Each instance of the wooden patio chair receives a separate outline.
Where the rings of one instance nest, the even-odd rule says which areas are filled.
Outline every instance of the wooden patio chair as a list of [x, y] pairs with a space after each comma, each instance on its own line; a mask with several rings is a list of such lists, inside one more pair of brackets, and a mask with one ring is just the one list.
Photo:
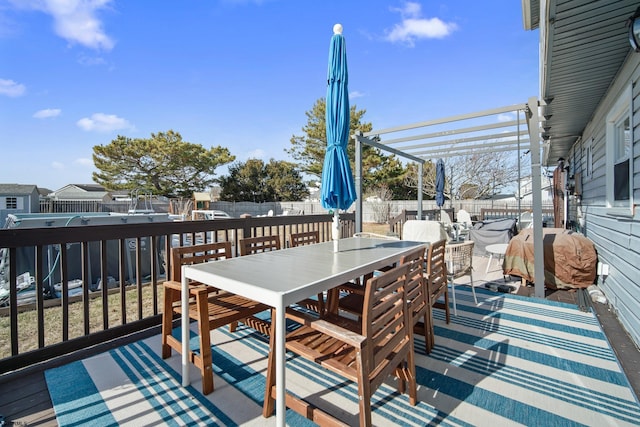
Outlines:
[[[429, 350], [428, 343], [433, 340], [427, 335], [433, 332], [429, 325], [431, 324], [431, 312], [429, 304], [425, 266], [426, 262], [425, 257], [425, 246], [416, 249], [402, 257], [399, 264], [409, 264], [409, 270], [406, 287], [407, 301], [415, 333], [423, 335], [425, 340], [425, 344]], [[364, 300], [364, 293], [360, 292], [353, 292], [340, 299], [339, 304], [339, 309], [356, 316], [361, 317]]]
[[424, 246], [414, 250], [401, 258], [400, 263], [409, 265], [409, 270], [407, 278], [406, 291], [407, 302], [412, 322], [413, 331], [424, 336], [426, 349], [429, 350], [428, 343], [434, 340], [428, 335], [433, 333], [431, 314], [427, 290], [427, 282], [425, 272], [425, 247]]
[[[433, 241], [429, 246], [426, 258], [426, 285], [428, 302], [430, 313], [428, 314], [429, 324], [425, 324], [425, 329], [429, 328], [429, 331], [425, 331], [426, 350], [429, 354], [434, 345], [435, 341], [433, 322], [432, 309], [435, 308], [445, 309], [446, 323], [450, 324], [450, 315], [447, 274], [445, 259], [445, 254], [446, 240]], [[439, 301], [442, 296], [445, 301]]]
[[[331, 312], [336, 313], [340, 310], [350, 313], [359, 317], [362, 313], [363, 302], [365, 291], [364, 285], [368, 279], [372, 277], [374, 273], [370, 272], [362, 277], [345, 283], [329, 293], [329, 300], [327, 303], [328, 308]], [[398, 237], [390, 235], [384, 235], [376, 233], [364, 232], [354, 233], [354, 237], [363, 238], [370, 238], [396, 241], [400, 240]], [[394, 266], [381, 268], [379, 271], [385, 271]]]
[[[317, 230], [311, 231], [293, 233], [289, 235], [289, 247], [296, 247], [306, 245], [319, 243], [319, 231]], [[298, 303], [299, 305], [316, 312], [316, 313], [320, 314], [324, 313], [325, 307], [325, 297], [323, 293], [319, 293], [316, 300], [308, 298]]]
[[268, 236], [252, 237], [239, 239], [240, 255], [243, 256], [276, 250], [280, 250], [281, 246], [280, 237], [277, 235], [266, 235]]
[[303, 232], [293, 233], [289, 235], [289, 241], [290, 247], [295, 247], [304, 245], [313, 244], [319, 243], [320, 239], [319, 238], [319, 233], [318, 229], [313, 231], [309, 231]]
[[457, 244], [447, 244], [445, 248], [445, 260], [448, 278], [451, 288], [453, 303], [454, 315], [457, 315], [455, 288], [455, 279], [468, 275], [470, 278], [470, 283], [475, 304], [477, 305], [478, 301], [473, 283], [473, 268], [472, 264], [474, 245], [474, 241], [467, 241]]
[[[363, 426], [371, 426], [371, 396], [389, 375], [393, 374], [398, 377], [398, 391], [403, 392], [407, 391], [412, 405], [417, 403], [412, 323], [407, 305], [406, 285], [410, 264], [402, 264], [380, 275], [369, 279], [366, 284], [364, 307], [361, 321], [352, 320], [329, 313], [323, 318], [319, 319], [299, 313], [294, 314], [288, 313], [287, 317], [301, 324], [299, 328], [288, 334], [286, 338], [286, 349], [322, 366], [358, 384], [359, 424]], [[318, 424], [341, 424], [341, 422], [305, 401], [287, 394], [287, 405]], [[273, 413], [275, 393], [275, 351], [271, 350], [269, 354], [263, 416], [268, 417]], [[273, 334], [270, 340], [271, 349], [276, 344]]]
[[[214, 390], [212, 364], [211, 340], [210, 331], [228, 324], [234, 329], [237, 322], [241, 321], [265, 334], [269, 334], [269, 323], [252, 316], [258, 313], [269, 309], [269, 307], [246, 298], [227, 292], [219, 291], [213, 287], [194, 282], [189, 284], [190, 301], [189, 306], [189, 318], [197, 321], [197, 327], [200, 347], [199, 351], [189, 351], [189, 360], [201, 371], [203, 395], [209, 394]], [[171, 280], [164, 283], [164, 307], [162, 319], [162, 358], [165, 359], [171, 356], [172, 349], [182, 354], [182, 341], [172, 335], [174, 316], [182, 314], [181, 299], [181, 266], [206, 262], [231, 257], [231, 246], [230, 241], [172, 248], [171, 255], [172, 263]]]

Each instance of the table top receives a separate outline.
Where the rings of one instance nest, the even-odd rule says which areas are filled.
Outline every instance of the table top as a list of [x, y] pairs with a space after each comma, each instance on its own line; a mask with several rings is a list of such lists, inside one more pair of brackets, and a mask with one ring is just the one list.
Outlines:
[[400, 240], [387, 240], [355, 237], [339, 240], [339, 252], [333, 252], [333, 241], [308, 245], [200, 264], [183, 266], [183, 277], [191, 279], [229, 291], [275, 307], [279, 304], [290, 305], [323, 291], [334, 287], [354, 278], [391, 264], [399, 260], [404, 254], [426, 243]]
[[500, 254], [504, 255], [506, 252], [508, 245], [507, 243], [501, 243], [499, 244], [495, 244], [487, 245], [485, 248], [486, 251], [495, 254]]

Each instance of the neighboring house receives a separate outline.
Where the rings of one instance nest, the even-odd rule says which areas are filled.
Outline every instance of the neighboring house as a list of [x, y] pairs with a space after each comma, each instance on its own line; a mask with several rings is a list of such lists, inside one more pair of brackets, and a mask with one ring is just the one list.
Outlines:
[[0, 228], [4, 227], [7, 216], [10, 214], [39, 213], [39, 204], [40, 194], [36, 185], [8, 184], [0, 184]]
[[94, 184], [69, 184], [49, 194], [48, 196], [51, 200], [58, 201], [89, 201], [110, 202], [112, 199], [112, 194], [100, 185]]
[[193, 192], [193, 203], [194, 209], [203, 209], [207, 210], [210, 209], [210, 205], [212, 201], [212, 197], [211, 193], [207, 192]]
[[639, 2], [614, 0], [523, 0], [523, 13], [526, 29], [540, 29], [540, 97], [546, 104], [541, 109], [544, 149], [543, 164], [555, 165], [559, 158], [564, 158], [567, 166], [567, 186], [570, 191], [568, 224], [578, 224], [581, 230], [596, 246], [600, 266], [598, 270], [598, 285], [605, 294], [611, 307], [636, 344], [640, 346], [640, 215], [636, 209], [640, 195], [640, 54], [630, 47], [627, 22], [639, 6]]
[[[523, 203], [531, 204], [533, 199], [533, 189], [531, 176], [527, 176], [522, 178], [520, 182], [520, 195]], [[542, 203], [551, 203], [553, 198], [553, 192], [551, 180], [543, 176], [541, 185], [542, 191]]]

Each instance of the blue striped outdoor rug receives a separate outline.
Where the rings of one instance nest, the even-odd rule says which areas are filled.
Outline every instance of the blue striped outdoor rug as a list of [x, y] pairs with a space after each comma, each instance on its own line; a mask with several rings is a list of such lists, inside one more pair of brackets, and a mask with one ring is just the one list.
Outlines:
[[[507, 425], [570, 426], [639, 425], [640, 406], [594, 314], [582, 312], [575, 306], [477, 289], [480, 305], [475, 306], [467, 287], [458, 287], [458, 315], [446, 326], [442, 310], [435, 311], [436, 346], [430, 355], [425, 355], [423, 339], [415, 338], [419, 404], [411, 407], [406, 396], [398, 394], [391, 380], [377, 391], [373, 399], [373, 424], [381, 426], [433, 425], [458, 426], [494, 426]], [[261, 415], [268, 344], [264, 338], [251, 330], [241, 328], [233, 334], [225, 328], [212, 332], [215, 392], [207, 396], [200, 394], [199, 370], [191, 368], [192, 386], [183, 389], [180, 384], [180, 356], [176, 354], [164, 361], [159, 357], [160, 337], [156, 336], [77, 362], [47, 371], [45, 375], [59, 426], [96, 425], [274, 425], [275, 417], [264, 419]], [[301, 358], [290, 358], [287, 364], [288, 389], [352, 425], [357, 424], [357, 386]], [[289, 410], [286, 422], [294, 427], [313, 424]]]

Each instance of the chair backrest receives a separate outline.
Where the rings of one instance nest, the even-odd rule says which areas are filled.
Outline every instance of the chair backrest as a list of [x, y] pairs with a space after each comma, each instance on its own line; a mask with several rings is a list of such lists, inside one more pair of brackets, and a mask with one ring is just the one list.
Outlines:
[[240, 239], [239, 241], [240, 251], [240, 255], [243, 256], [262, 252], [266, 252], [276, 250], [280, 250], [281, 246], [280, 239], [278, 235], [272, 235], [270, 236], [265, 236], [248, 238]]
[[447, 289], [447, 270], [445, 262], [445, 256], [446, 240], [443, 239], [430, 244], [427, 254], [427, 263], [426, 270], [427, 290], [430, 300], [433, 304], [439, 295]]
[[462, 209], [458, 211], [457, 216], [457, 222], [461, 224], [464, 224], [465, 227], [470, 228], [473, 226], [470, 214], [465, 210]]
[[181, 266], [201, 263], [224, 258], [232, 258], [231, 242], [226, 241], [224, 242], [210, 243], [187, 246], [180, 246], [171, 248], [171, 273], [170, 278], [174, 281], [181, 281]]
[[316, 231], [311, 231], [295, 233], [290, 234], [289, 239], [290, 247], [295, 247], [305, 245], [319, 243], [319, 231], [315, 230]]
[[526, 212], [521, 213], [518, 222], [517, 226], [518, 224], [519, 229], [524, 229], [532, 227], [533, 223], [533, 216], [531, 212], [526, 211]]
[[449, 216], [448, 212], [443, 209], [441, 209], [440, 212], [440, 222], [445, 225], [451, 225], [452, 223], [451, 217]]
[[401, 259], [400, 264], [405, 264], [409, 265], [409, 270], [407, 274], [407, 282], [405, 288], [406, 297], [413, 324], [417, 324], [427, 311], [428, 299], [426, 294], [425, 277], [425, 247], [422, 246], [405, 255]]
[[460, 243], [446, 245], [445, 252], [445, 261], [448, 275], [454, 278], [463, 277], [461, 276], [468, 275], [472, 270], [472, 265], [474, 241], [467, 241]]
[[368, 341], [368, 345], [364, 345], [363, 364], [369, 367], [368, 373], [376, 373], [368, 376], [373, 391], [397, 368], [399, 363], [409, 352], [413, 352], [412, 324], [407, 307], [405, 291], [406, 281], [410, 266], [409, 264], [398, 264], [397, 266], [378, 276], [369, 279], [366, 286], [362, 319], [362, 334]]
[[429, 243], [441, 240], [447, 240], [448, 236], [444, 227], [439, 221], [412, 220], [408, 220], [403, 224], [402, 235], [402, 239], [412, 241], [429, 242]]

